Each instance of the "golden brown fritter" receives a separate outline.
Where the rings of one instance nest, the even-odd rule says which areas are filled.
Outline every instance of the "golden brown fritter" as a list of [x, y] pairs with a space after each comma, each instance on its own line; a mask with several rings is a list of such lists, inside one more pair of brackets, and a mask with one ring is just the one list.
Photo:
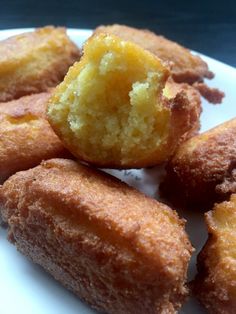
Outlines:
[[208, 241], [198, 257], [198, 273], [194, 283], [194, 292], [201, 302], [207, 309], [210, 314], [236, 314], [236, 232], [236, 194], [233, 194], [229, 202], [225, 202], [215, 205], [214, 209], [206, 214], [206, 219], [209, 235]]
[[[184, 135], [195, 127], [195, 120], [196, 112], [195, 103], [191, 105], [187, 94], [180, 88], [180, 93], [173, 92], [173, 98], [162, 95], [169, 74], [168, 70], [157, 57], [133, 43], [125, 41], [113, 35], [99, 34], [93, 36], [86, 42], [82, 59], [71, 67], [63, 82], [57, 87], [50, 101], [48, 109], [48, 116], [50, 123], [67, 148], [78, 158], [98, 166], [108, 168], [140, 168], [155, 165], [167, 160], [173, 153]], [[171, 91], [165, 92], [170, 95]]]
[[213, 202], [218, 199], [227, 199], [231, 193], [236, 192], [236, 118], [235, 118], [208, 131], [194, 137], [183, 143], [178, 149], [176, 153], [167, 166], [167, 177], [164, 185], [170, 195], [174, 190], [179, 195], [186, 197], [191, 203], [209, 202]]
[[29, 32], [14, 36], [0, 42], [0, 102], [12, 100], [28, 94], [44, 92], [49, 87], [56, 86], [64, 77], [68, 69], [80, 56], [80, 52], [76, 45], [69, 39], [64, 28], [47, 27], [37, 29], [33, 32]]
[[0, 183], [14, 173], [20, 170], [24, 170], [37, 165], [43, 160], [58, 157], [68, 156], [69, 154], [65, 149], [60, 141], [51, 128], [46, 118], [46, 110], [47, 102], [51, 94], [49, 93], [41, 93], [28, 96], [25, 96], [17, 100], [9, 101], [11, 102], [0, 103]]
[[202, 81], [204, 77], [208, 78], [212, 78], [214, 76], [212, 72], [210, 72], [208, 68], [207, 63], [203, 61], [200, 57], [192, 54], [189, 50], [178, 44], [154, 33], [148, 30], [137, 29], [123, 25], [115, 24], [114, 25], [100, 26], [95, 29], [95, 33], [108, 33], [113, 34], [123, 39], [128, 41], [132, 41], [137, 44], [153, 53], [162, 60], [168, 62], [171, 67], [171, 71], [173, 78], [176, 82], [184, 82], [192, 84], [197, 81]]
[[95, 308], [108, 313], [122, 314], [126, 313], [144, 314], [175, 313], [182, 303], [187, 293], [187, 289], [185, 285], [187, 268], [192, 249], [184, 229], [184, 222], [178, 218], [177, 213], [166, 206], [148, 197], [115, 178], [102, 172], [87, 167], [70, 160], [56, 159], [43, 162], [39, 167], [18, 173], [8, 179], [0, 189], [0, 206], [4, 221], [9, 223], [9, 238], [23, 254], [42, 266], [64, 285]]

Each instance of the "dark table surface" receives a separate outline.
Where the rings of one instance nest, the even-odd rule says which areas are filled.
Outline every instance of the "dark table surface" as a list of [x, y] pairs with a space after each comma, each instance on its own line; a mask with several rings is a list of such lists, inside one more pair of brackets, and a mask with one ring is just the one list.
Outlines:
[[106, 0], [96, 1], [86, 0], [82, 1], [70, 0], [72, 1], [48, 0], [29, 1], [23, 0], [0, 0], [0, 29], [42, 26], [47, 24], [60, 25], [76, 28], [93, 28], [100, 24], [120, 23], [142, 28], [148, 28], [154, 31], [180, 43], [189, 48], [197, 51], [236, 67], [236, 1], [212, 1], [170, 0], [160, 1], [116, 0], [110, 1]]

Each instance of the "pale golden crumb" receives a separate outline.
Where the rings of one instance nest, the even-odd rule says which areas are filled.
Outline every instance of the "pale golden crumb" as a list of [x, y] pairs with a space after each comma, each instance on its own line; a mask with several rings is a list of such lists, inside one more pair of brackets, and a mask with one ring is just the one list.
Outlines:
[[125, 40], [134, 42], [155, 55], [162, 60], [169, 63], [171, 70], [171, 74], [175, 81], [180, 83], [184, 82], [192, 84], [194, 82], [198, 81], [202, 81], [204, 77], [211, 78], [214, 76], [212, 72], [209, 71], [207, 63], [202, 60], [199, 56], [194, 55], [186, 48], [162, 36], [157, 35], [149, 30], [133, 28], [125, 25], [114, 24], [112, 25], [100, 26], [95, 29], [94, 33], [106, 33], [113, 34]]
[[195, 83], [194, 86], [201, 94], [205, 98], [210, 102], [216, 104], [221, 103], [224, 96], [223, 92], [216, 88], [211, 88], [203, 83], [204, 78], [212, 79], [214, 75], [209, 69], [207, 64], [200, 56], [193, 54], [190, 50], [171, 40], [145, 29], [138, 29], [124, 25], [114, 24], [112, 25], [100, 26], [95, 29], [93, 33], [104, 33], [113, 34], [123, 39], [124, 40], [131, 41], [139, 45], [143, 48], [149, 51], [165, 62], [169, 66], [172, 78], [178, 83], [186, 83], [191, 84]]

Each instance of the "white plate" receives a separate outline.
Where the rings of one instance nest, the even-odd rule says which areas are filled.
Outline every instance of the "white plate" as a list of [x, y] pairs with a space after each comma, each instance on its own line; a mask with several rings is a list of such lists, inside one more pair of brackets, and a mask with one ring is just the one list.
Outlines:
[[[0, 228], [0, 314], [81, 314], [96, 313], [84, 304], [74, 295], [64, 288], [38, 266], [30, 262], [26, 258], [16, 251], [15, 247], [6, 240], [6, 230]], [[214, 79], [208, 82], [210, 86], [216, 86], [225, 92], [226, 96], [222, 105], [211, 105], [203, 100], [203, 113], [201, 117], [202, 126], [202, 130], [206, 130], [224, 121], [236, 116], [236, 70], [229, 66], [211, 58], [201, 55], [201, 56], [208, 64], [210, 68], [216, 75]], [[149, 195], [155, 197], [157, 193], [159, 173], [155, 168], [147, 170], [119, 171], [108, 171]], [[203, 221], [203, 215], [199, 213], [185, 212], [178, 213], [185, 217], [188, 221], [186, 228], [190, 236], [192, 242], [196, 249], [193, 259], [189, 268], [189, 279], [193, 278], [195, 274], [195, 260], [196, 254], [202, 246], [206, 238], [206, 233]], [[68, 33], [72, 40], [80, 46], [91, 34], [91, 30], [73, 29], [69, 29]], [[192, 298], [185, 304], [180, 313], [192, 314], [205, 313], [204, 309]], [[0, 40], [19, 33], [31, 30], [29, 29], [0, 30]]]

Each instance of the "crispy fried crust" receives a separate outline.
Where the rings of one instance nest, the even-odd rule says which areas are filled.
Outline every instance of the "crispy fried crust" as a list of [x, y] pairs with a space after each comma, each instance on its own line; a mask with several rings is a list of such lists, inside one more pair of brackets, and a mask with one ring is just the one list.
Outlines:
[[200, 93], [203, 97], [211, 103], [213, 104], [217, 104], [222, 103], [224, 96], [225, 98], [225, 93], [216, 88], [211, 88], [205, 84], [200, 82], [197, 82], [192, 85], [200, 92]]
[[194, 88], [192, 86], [185, 83], [178, 83], [174, 82], [172, 78], [169, 78], [166, 83], [164, 91], [164, 93], [168, 98], [172, 98], [176, 97], [176, 95], [180, 93], [184, 93], [187, 97], [189, 104], [189, 123], [191, 126], [190, 130], [183, 135], [182, 140], [183, 141], [184, 141], [193, 136], [197, 134], [200, 128], [200, 117], [202, 110], [200, 93]]
[[164, 187], [170, 194], [175, 191], [185, 197], [190, 203], [209, 202], [213, 202], [218, 199], [227, 199], [231, 193], [236, 192], [236, 117], [204, 133], [190, 139], [181, 145], [172, 159], [167, 166], [167, 176]]
[[80, 56], [80, 51], [73, 42], [71, 42], [64, 28], [48, 27], [36, 29], [34, 32], [25, 33], [15, 36], [9, 38], [0, 42], [0, 102], [12, 100], [28, 94], [44, 92], [49, 87], [56, 86], [62, 80], [68, 69]]
[[113, 24], [115, 25], [100, 26], [95, 29], [95, 33], [102, 33], [100, 32], [110, 33], [120, 37], [125, 40], [132, 41], [153, 53], [158, 57], [164, 61], [168, 62], [170, 65], [173, 78], [176, 82], [184, 82], [192, 84], [197, 81], [202, 81], [204, 77], [208, 78], [212, 78], [214, 76], [212, 72], [210, 72], [206, 63], [198, 56], [194, 55], [187, 49], [180, 45], [161, 36], [158, 36], [154, 33], [148, 30], [142, 30], [130, 27], [123, 25]]
[[184, 136], [198, 127], [200, 111], [201, 111], [199, 93], [186, 85], [178, 85], [172, 82], [168, 86], [168, 98], [162, 93], [170, 73], [159, 59], [136, 44], [121, 40], [118, 36], [103, 34], [98, 34], [90, 38], [85, 44], [83, 58], [71, 67], [63, 82], [57, 87], [49, 102], [48, 111], [48, 118], [51, 125], [64, 144], [76, 157], [99, 167], [112, 168], [139, 168], [151, 166], [162, 163], [171, 157]]
[[207, 309], [209, 313], [216, 314], [234, 314], [236, 311], [236, 255], [235, 257], [236, 239], [235, 231], [236, 225], [236, 194], [233, 194], [229, 202], [225, 202], [215, 205], [214, 210], [207, 213], [206, 215], [206, 219], [209, 235], [208, 241], [198, 257], [198, 273], [193, 284], [194, 292], [201, 302]]
[[102, 311], [119, 314], [128, 313], [142, 314], [147, 313], [175, 313], [182, 303], [187, 293], [185, 285], [187, 267], [192, 249], [183, 226], [184, 222], [178, 218], [177, 213], [161, 203], [149, 198], [118, 180], [97, 170], [86, 167], [69, 160], [55, 159], [43, 163], [36, 168], [23, 172], [19, 172], [6, 181], [0, 189], [0, 205], [4, 221], [9, 223], [9, 238], [23, 254], [42, 266], [64, 285], [95, 308]]
[[11, 102], [0, 103], [0, 132], [1, 136], [0, 143], [0, 182], [2, 182], [12, 174], [20, 170], [24, 170], [38, 165], [42, 160], [57, 157], [69, 156], [69, 154], [51, 128], [46, 118], [45, 112], [50, 93], [41, 93], [29, 96], [25, 96], [17, 100], [9, 101]]

